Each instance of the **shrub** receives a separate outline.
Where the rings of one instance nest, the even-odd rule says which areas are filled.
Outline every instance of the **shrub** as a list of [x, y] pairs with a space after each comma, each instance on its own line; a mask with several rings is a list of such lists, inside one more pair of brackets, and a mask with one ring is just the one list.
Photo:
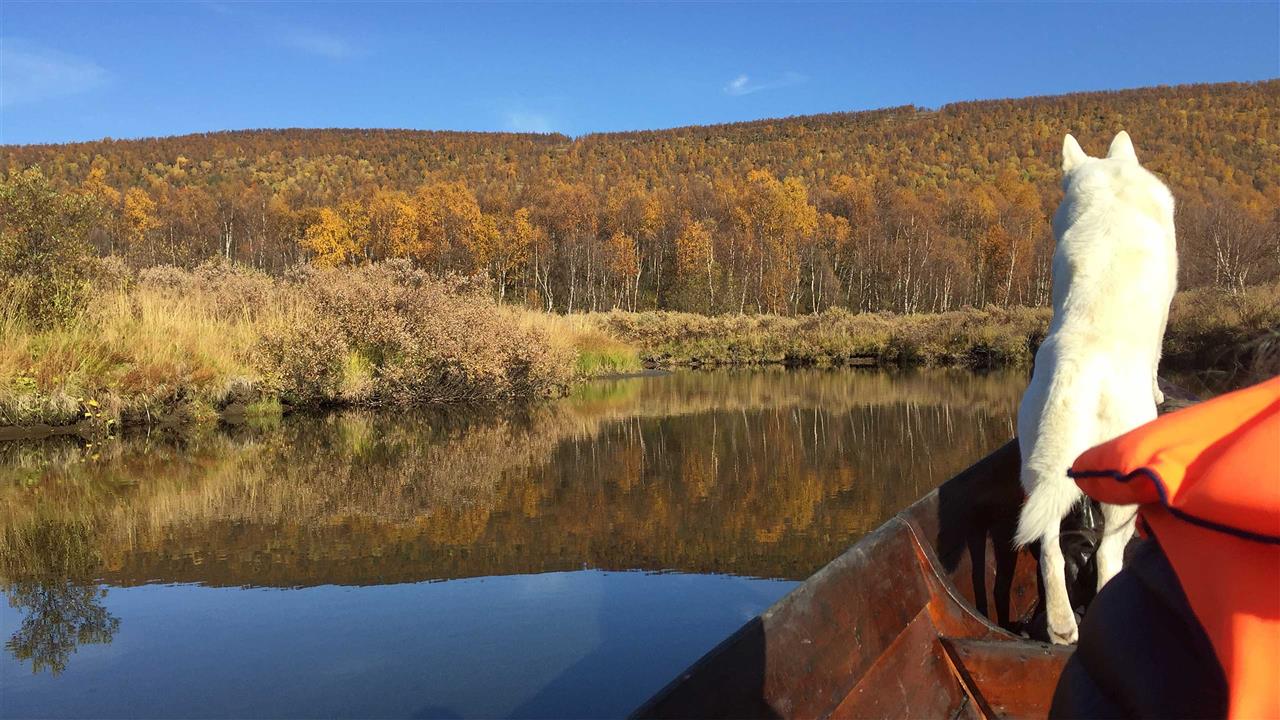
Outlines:
[[262, 373], [265, 387], [288, 403], [311, 405], [336, 400], [342, 377], [342, 370], [348, 351], [341, 329], [333, 318], [315, 314], [308, 314], [296, 318], [297, 322], [292, 322], [267, 331], [257, 343], [255, 363]]
[[290, 405], [490, 402], [560, 393], [575, 376], [576, 341], [555, 335], [561, 324], [529, 324], [518, 314], [494, 305], [484, 284], [468, 278], [433, 279], [403, 262], [354, 269], [296, 272], [281, 280], [234, 265], [211, 263], [189, 271], [173, 267], [148, 268], [131, 284], [129, 274], [109, 265], [100, 275], [96, 300], [52, 328], [39, 326], [19, 311], [0, 312], [0, 425], [73, 423], [86, 418], [143, 424], [164, 419], [200, 420], [233, 407], [250, 407], [276, 397]]
[[94, 258], [90, 278], [90, 283], [93, 293], [97, 295], [108, 295], [126, 291], [134, 284], [134, 274], [122, 258], [115, 255], [109, 255], [104, 257]]
[[277, 298], [288, 295], [298, 312], [264, 337], [257, 362], [269, 386], [291, 404], [350, 403], [447, 403], [504, 400], [557, 393], [571, 380], [574, 359], [542, 328], [522, 324], [520, 318], [495, 306], [485, 286], [470, 278], [434, 278], [404, 262], [390, 262], [353, 269], [315, 269], [291, 274], [274, 292]]
[[86, 237], [92, 222], [101, 210], [88, 196], [59, 192], [36, 167], [11, 172], [0, 184], [0, 297], [9, 312], [18, 314], [38, 327], [50, 327], [69, 320], [85, 305], [89, 296], [92, 262]]
[[174, 299], [198, 296], [206, 309], [223, 318], [247, 317], [251, 318], [276, 312], [286, 298], [281, 292], [286, 286], [262, 272], [220, 260], [214, 260], [202, 264], [191, 271], [172, 266], [153, 266], [139, 272], [138, 283], [140, 287]]

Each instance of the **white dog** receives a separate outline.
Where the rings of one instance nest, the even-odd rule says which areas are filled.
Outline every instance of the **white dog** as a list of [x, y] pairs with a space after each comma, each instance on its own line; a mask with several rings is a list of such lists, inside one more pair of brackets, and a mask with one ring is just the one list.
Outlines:
[[[1064, 198], [1054, 218], [1056, 247], [1052, 265], [1053, 315], [1047, 336], [1036, 354], [1033, 376], [1019, 409], [1018, 428], [1022, 456], [1021, 481], [1028, 496], [1021, 513], [1015, 542], [1020, 546], [1039, 540], [1050, 637], [1056, 643], [1075, 643], [1078, 631], [1066, 586], [1064, 560], [1059, 543], [1059, 524], [1083, 495], [1066, 472], [1080, 453], [1154, 418], [1163, 397], [1155, 382], [1169, 306], [1176, 286], [1176, 254], [1172, 196], [1162, 182], [1139, 165], [1131, 140], [1123, 130], [1115, 136], [1105, 159], [1089, 158], [1070, 134], [1063, 143]], [[1129, 507], [1103, 505], [1104, 534], [1096, 552], [1099, 589], [1120, 570], [1124, 548], [1132, 534], [1135, 511]]]

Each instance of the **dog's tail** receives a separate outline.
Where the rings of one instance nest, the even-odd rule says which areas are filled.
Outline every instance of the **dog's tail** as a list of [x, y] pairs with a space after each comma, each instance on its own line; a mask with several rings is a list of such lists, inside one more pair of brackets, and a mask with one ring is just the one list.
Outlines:
[[1052, 529], [1056, 530], [1063, 519], [1083, 496], [1081, 490], [1066, 476], [1064, 468], [1061, 478], [1047, 476], [1038, 478], [1021, 510], [1014, 540], [1015, 546], [1020, 548], [1040, 540]]
[[1098, 404], [1097, 396], [1080, 390], [1091, 387], [1091, 383], [1079, 381], [1090, 369], [1075, 367], [1073, 372], [1062, 372], [1056, 375], [1041, 413], [1034, 447], [1022, 466], [1023, 486], [1028, 489], [1028, 496], [1021, 510], [1015, 538], [1016, 546], [1021, 547], [1041, 539], [1052, 530], [1056, 531], [1061, 521], [1084, 495], [1066, 471], [1078, 455], [1089, 447], [1095, 433]]

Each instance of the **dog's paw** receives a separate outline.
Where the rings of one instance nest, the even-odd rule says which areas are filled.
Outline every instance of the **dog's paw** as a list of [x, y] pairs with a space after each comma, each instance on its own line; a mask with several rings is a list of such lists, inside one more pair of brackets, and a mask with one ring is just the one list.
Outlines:
[[1078, 641], [1078, 628], [1073, 625], [1067, 633], [1061, 634], [1051, 629], [1050, 632], [1050, 638], [1053, 644], [1066, 645], [1075, 645]]
[[1078, 640], [1078, 624], [1075, 615], [1072, 613], [1064, 617], [1055, 619], [1051, 614], [1049, 619], [1048, 634], [1052, 643], [1063, 645], [1075, 644]]
[[1154, 401], [1157, 406], [1163, 405], [1166, 399], [1164, 393], [1160, 390], [1157, 387], [1154, 391]]

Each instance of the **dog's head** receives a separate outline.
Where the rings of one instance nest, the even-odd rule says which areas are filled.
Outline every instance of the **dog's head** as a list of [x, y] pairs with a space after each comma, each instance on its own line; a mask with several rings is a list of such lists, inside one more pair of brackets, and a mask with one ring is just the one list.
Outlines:
[[1123, 210], [1140, 213], [1167, 230], [1172, 241], [1174, 201], [1167, 187], [1154, 175], [1140, 165], [1134, 145], [1127, 132], [1121, 130], [1114, 138], [1105, 159], [1088, 156], [1072, 135], [1065, 135], [1062, 152], [1063, 184], [1066, 195], [1054, 222], [1058, 235], [1078, 217], [1093, 207], [1108, 213]]

